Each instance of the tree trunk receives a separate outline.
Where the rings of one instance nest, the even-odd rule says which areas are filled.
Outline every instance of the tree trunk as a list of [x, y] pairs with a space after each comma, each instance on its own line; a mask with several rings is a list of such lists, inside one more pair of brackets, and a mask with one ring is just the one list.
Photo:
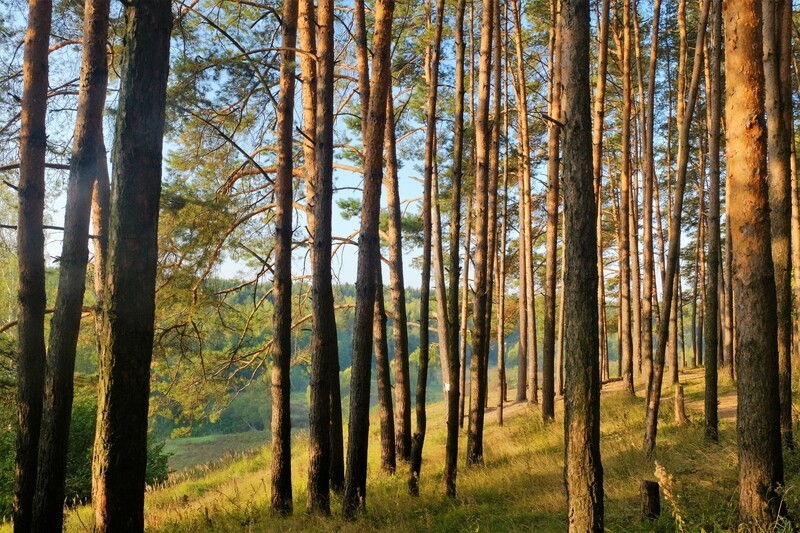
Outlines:
[[[497, 257], [497, 271], [498, 281], [497, 286], [498, 308], [497, 333], [498, 355], [498, 390], [499, 394], [497, 411], [498, 415], [498, 423], [501, 427], [504, 422], [504, 403], [506, 399], [505, 339], [505, 293], [508, 205], [509, 145], [506, 141], [504, 148], [503, 175], [503, 203], [500, 234], [500, 242]], [[508, 79], [504, 76], [503, 80], [505, 87], [504, 135], [508, 140], [509, 127], [508, 104]], [[508, 53], [506, 49], [504, 60], [508, 62]], [[508, 29], [506, 24], [504, 30], [506, 34]], [[506, 5], [506, 15], [509, 9]]]
[[397, 457], [401, 461], [407, 462], [410, 458], [411, 446], [411, 404], [408, 335], [408, 328], [404, 279], [401, 225], [401, 214], [395, 132], [393, 98], [389, 94], [387, 102], [386, 145], [387, 156], [386, 171], [386, 180], [387, 200], [389, 208], [388, 227], [390, 263], [390, 277], [393, 320], [395, 391], [395, 441]]
[[644, 105], [645, 122], [644, 135], [643, 192], [643, 260], [644, 266], [641, 336], [643, 369], [648, 400], [653, 370], [653, 308], [658, 314], [658, 305], [656, 295], [653, 232], [653, 208], [655, 179], [654, 128], [656, 76], [661, 0], [654, 0], [653, 11], [646, 101]]
[[[702, 245], [701, 240], [700, 221], [698, 216], [698, 229], [696, 239], [695, 239], [693, 268], [694, 274], [693, 279], [691, 313], [692, 311], [691, 322], [691, 335], [693, 352], [692, 365], [694, 367], [698, 366], [699, 362], [698, 357], [698, 341], [699, 337], [697, 323], [697, 314], [699, 295], [700, 261], [700, 249]], [[686, 364], [684, 359], [684, 366]]]
[[561, 106], [561, 55], [560, 0], [550, 0], [551, 15], [549, 76], [550, 114], [552, 121], [548, 121], [548, 167], [547, 200], [546, 252], [544, 338], [543, 353], [543, 386], [542, 415], [545, 420], [554, 419], [554, 366], [555, 358], [557, 253], [559, 192], [559, 157]]
[[443, 238], [441, 212], [439, 204], [438, 165], [434, 165], [436, 169], [432, 177], [432, 227], [433, 263], [435, 287], [437, 316], [437, 340], [442, 376], [443, 397], [447, 397], [450, 386], [449, 379], [450, 375], [449, 364], [451, 357], [449, 351], [450, 344], [446, 341], [450, 336], [450, 321], [448, 317], [443, 244]]
[[[304, 145], [307, 185], [307, 221], [312, 239], [311, 255], [312, 267], [312, 318], [309, 436], [309, 459], [307, 505], [308, 512], [330, 514], [330, 492], [332, 465], [332, 441], [331, 392], [333, 369], [330, 352], [336, 353], [335, 327], [330, 327], [329, 305], [333, 303], [330, 264], [332, 202], [333, 68], [332, 25], [333, 9], [332, 2], [321, 1], [315, 18], [312, 0], [301, 0], [299, 23], [301, 49], [317, 55], [316, 65], [307, 54], [301, 54], [300, 63], [303, 80], [304, 132], [307, 138]], [[316, 46], [315, 31], [319, 31], [319, 47]]]
[[[677, 332], [679, 335], [681, 354], [682, 367], [686, 368], [686, 344], [684, 318], [684, 302], [683, 291], [679, 275], [680, 269], [678, 266], [676, 273], [676, 294], [675, 313], [679, 322]], [[674, 383], [678, 383], [678, 375], [677, 364], [676, 366]]]
[[298, 0], [289, 0], [284, 3], [282, 27], [282, 40], [280, 90], [277, 111], [277, 172], [274, 186], [276, 203], [276, 226], [274, 278], [273, 292], [275, 302], [273, 324], [275, 334], [272, 353], [271, 385], [272, 393], [272, 444], [271, 511], [276, 514], [287, 515], [292, 513], [291, 447], [290, 378], [292, 351], [291, 339], [292, 317], [292, 281], [291, 270], [293, 206], [293, 156], [292, 152], [293, 130], [295, 70], [295, 52], [298, 12]]
[[[787, 53], [791, 54], [791, 41], [783, 51], [782, 42], [782, 32], [791, 31], [791, 24], [783, 24], [780, 17], [787, 16], [791, 19], [791, 8], [785, 15], [783, 7], [787, 0], [766, 0], [762, 2], [763, 20], [763, 42], [767, 127], [769, 202], [771, 241], [777, 303], [777, 319], [780, 413], [782, 437], [787, 446], [792, 447], [792, 384], [791, 353], [792, 331], [791, 248], [791, 125], [793, 118], [791, 108], [792, 90], [785, 91], [782, 84], [791, 86], [789, 57], [784, 57]], [[784, 106], [789, 106], [788, 114], [784, 110]]]
[[598, 287], [599, 339], [600, 345], [600, 371], [601, 379], [608, 376], [608, 350], [606, 332], [604, 273], [602, 235], [602, 162], [606, 83], [608, 63], [608, 41], [610, 0], [602, 0], [600, 10], [598, 36], [598, 58], [597, 85], [594, 100], [592, 138], [593, 183], [597, 217], [596, 224]]
[[106, 147], [101, 132], [100, 143], [97, 147], [98, 151], [96, 172], [93, 187], [91, 204], [92, 218], [92, 232], [95, 237], [92, 241], [94, 260], [92, 273], [95, 298], [94, 320], [98, 355], [102, 350], [102, 320], [106, 288], [106, 263], [108, 247], [110, 207], [110, 186]]
[[467, 465], [483, 464], [483, 428], [485, 408], [485, 389], [482, 385], [485, 379], [486, 369], [486, 340], [490, 327], [486, 320], [486, 312], [488, 305], [488, 284], [489, 262], [488, 252], [489, 230], [488, 210], [489, 198], [489, 155], [490, 141], [488, 117], [489, 109], [490, 70], [492, 58], [493, 0], [483, 0], [478, 89], [478, 103], [476, 115], [476, 154], [477, 160], [475, 176], [476, 190], [476, 216], [475, 285], [475, 301], [473, 311], [473, 352], [471, 364], [471, 375], [470, 420], [467, 445]]
[[623, 23], [622, 69], [623, 85], [621, 122], [621, 157], [619, 231], [620, 324], [621, 332], [621, 353], [623, 364], [623, 389], [634, 395], [634, 367], [631, 318], [632, 313], [631, 306], [629, 211], [631, 203], [630, 185], [631, 177], [630, 152], [631, 148], [631, 134], [630, 130], [632, 99], [630, 64], [632, 47], [631, 43], [630, 0], [623, 0]]
[[[691, 121], [696, 103], [700, 74], [703, 62], [703, 55], [710, 0], [703, 0], [699, 22], [692, 78], [687, 108], [680, 124], [677, 172], [669, 231], [669, 247], [665, 279], [672, 280], [676, 278], [680, 249], [680, 232], [683, 202], [688, 162], [688, 145]], [[664, 309], [659, 322], [657, 350], [654, 365], [654, 378], [651, 383], [647, 413], [645, 441], [645, 451], [650, 457], [655, 449], [658, 415], [663, 377], [664, 357], [666, 352], [669, 327], [669, 321], [672, 315], [672, 304], [677, 282], [675, 284], [667, 282], [664, 287]]]
[[373, 328], [374, 346], [376, 365], [380, 419], [381, 461], [381, 471], [391, 475], [396, 471], [396, 457], [394, 435], [394, 422], [392, 400], [392, 393], [389, 364], [387, 331], [386, 327], [387, 319], [385, 308], [381, 267], [376, 272], [376, 285], [375, 304]]
[[33, 518], [33, 503], [37, 479], [37, 460], [41, 421], [45, 366], [44, 318], [46, 302], [43, 221], [45, 185], [46, 117], [48, 82], [48, 48], [51, 24], [52, 0], [29, 0], [29, 17], [23, 57], [23, 96], [21, 108], [20, 155], [20, 176], [18, 186], [17, 255], [18, 260], [17, 355], [17, 428], [14, 491], [14, 528], [17, 533], [30, 531]]
[[[528, 384], [526, 379], [529, 363], [532, 368], [536, 365], [536, 356], [530, 357], [531, 345], [536, 346], [533, 338], [535, 330], [535, 321], [532, 316], [535, 308], [534, 302], [528, 300], [533, 298], [532, 262], [531, 243], [531, 177], [529, 149], [530, 145], [527, 103], [527, 91], [525, 65], [522, 44], [522, 29], [520, 4], [518, 0], [512, 0], [511, 4], [513, 13], [515, 29], [514, 33], [515, 47], [517, 59], [516, 78], [514, 85], [518, 110], [519, 152], [520, 226], [520, 243], [519, 247], [520, 265], [519, 328], [520, 332], [518, 374], [516, 401], [523, 401], [528, 398], [527, 391]], [[531, 400], [538, 392], [531, 389]]]
[[659, 487], [659, 483], [654, 481], [642, 480], [640, 488], [640, 506], [642, 519], [655, 520], [660, 516], [661, 511]]
[[556, 362], [558, 371], [557, 390], [558, 394], [563, 396], [564, 390], [563, 376], [564, 362], [564, 345], [565, 323], [565, 309], [564, 302], [565, 298], [564, 287], [564, 265], [566, 258], [566, 247], [564, 239], [562, 246], [562, 266], [560, 283], [561, 289], [559, 296], [559, 318], [557, 340], [557, 347]]
[[430, 57], [428, 81], [429, 89], [426, 107], [427, 123], [423, 181], [424, 185], [423, 215], [424, 240], [420, 313], [420, 352], [419, 375], [416, 394], [416, 428], [412, 438], [409, 492], [413, 495], [418, 495], [422, 456], [427, 424], [426, 411], [426, 392], [429, 351], [429, 311], [430, 271], [432, 240], [432, 215], [434, 198], [432, 193], [434, 174], [436, 139], [436, 116], [439, 75], [439, 63], [444, 10], [443, 0], [437, 0], [437, 7], [434, 39]]
[[767, 146], [763, 87], [765, 82], [762, 46], [762, 15], [760, 3], [749, 0], [730, 0], [724, 4], [725, 44], [727, 173], [730, 186], [731, 230], [733, 241], [734, 290], [736, 294], [738, 393], [737, 420], [739, 473], [739, 520], [747, 526], [762, 529], [769, 528], [786, 508], [777, 490], [783, 483], [783, 462], [781, 449], [776, 298], [770, 242], [770, 221], [767, 182]]
[[369, 106], [364, 144], [364, 185], [358, 253], [356, 306], [353, 330], [353, 353], [347, 452], [343, 506], [343, 515], [347, 518], [353, 518], [358, 509], [365, 509], [366, 496], [367, 455], [369, 431], [369, 405], [371, 370], [372, 328], [375, 292], [375, 270], [380, 268], [379, 229], [380, 198], [383, 173], [383, 152], [386, 115], [386, 101], [391, 87], [390, 54], [394, 0], [380, 0], [375, 7], [375, 30], [373, 40], [374, 55], [372, 69], [374, 77], [370, 93]]
[[489, 359], [491, 340], [493, 308], [494, 282], [496, 274], [497, 240], [498, 216], [497, 218], [500, 154], [500, 136], [502, 105], [502, 94], [500, 80], [502, 70], [501, 55], [500, 9], [499, 0], [495, 0], [494, 10], [493, 53], [494, 60], [492, 77], [496, 80], [492, 87], [493, 111], [490, 127], [489, 174], [488, 197], [488, 218], [489, 222], [487, 244], [487, 268], [490, 272], [487, 276], [487, 300], [486, 317], [487, 331], [485, 339], [485, 355], [486, 359], [483, 388], [484, 392], [485, 404], [488, 408], [488, 399]]
[[104, 318], [104, 349], [101, 354], [99, 369], [98, 416], [93, 459], [93, 502], [96, 532], [142, 530], [144, 526], [144, 500], [150, 369], [153, 344], [157, 255], [157, 233], [162, 165], [162, 150], [172, 17], [169, 0], [139, 1], [126, 7], [126, 35], [120, 74], [121, 81], [113, 156], [113, 187], [107, 267], [108, 279]]
[[[446, 341], [448, 345], [449, 363], [449, 378], [450, 388], [447, 392], [447, 429], [444, 477], [445, 491], [448, 496], [455, 498], [458, 454], [458, 429], [463, 417], [463, 404], [459, 401], [464, 389], [464, 384], [461, 380], [462, 364], [459, 351], [460, 327], [458, 323], [459, 311], [459, 257], [461, 222], [461, 201], [463, 172], [464, 118], [464, 50], [465, 46], [463, 33], [465, 5], [465, 0], [458, 0], [456, 7], [455, 36], [455, 93], [452, 196], [450, 214], [450, 260], [448, 301], [449, 337]], [[465, 256], [465, 271], [469, 260]], [[467, 249], [469, 244], [467, 237]]]
[[468, 199], [466, 214], [466, 225], [465, 248], [463, 289], [460, 318], [461, 319], [460, 330], [460, 386], [459, 426], [463, 427], [465, 416], [466, 383], [467, 353], [468, 344], [467, 341], [467, 331], [469, 312], [469, 280], [470, 254], [472, 219], [472, 198], [471, 195]]
[[92, 193], [100, 157], [105, 158], [102, 139], [102, 117], [106, 94], [108, 72], [106, 50], [109, 19], [109, 0], [87, 0], [85, 7], [81, 83], [68, 187], [63, 240], [55, 310], [51, 322], [39, 447], [37, 487], [34, 502], [34, 529], [62, 529], [68, 443], [72, 409], [74, 365], [81, 318], [88, 259], [88, 241]]
[[[721, 344], [718, 336], [719, 306], [720, 252], [720, 147], [721, 121], [721, 78], [722, 0], [713, 0], [713, 15], [710, 34], [709, 69], [710, 76], [706, 79], [706, 98], [708, 110], [709, 174], [708, 257], [706, 309], [705, 317], [706, 325], [705, 348], [706, 354], [717, 354], [718, 348]], [[717, 361], [712, 360], [705, 365], [705, 437], [714, 442], [718, 442], [718, 366]]]
[[[800, 265], [800, 189], [798, 185], [798, 162], [794, 122], [789, 120], [791, 144], [791, 161], [792, 214], [791, 243], [793, 265]], [[800, 268], [794, 267], [794, 282], [793, 301], [795, 310], [800, 308]], [[794, 321], [792, 356], [794, 358], [800, 357], [800, 321]], [[790, 32], [785, 32], [782, 41], [783, 46], [787, 44], [785, 34]], [[790, 81], [787, 85], [790, 91], [792, 86], [790, 77]], [[784, 9], [788, 11], [790, 7], [785, 4]]]
[[566, 387], [565, 392], [565, 473], [570, 531], [604, 531], [603, 497], [603, 475], [600, 454], [600, 389], [598, 347], [597, 264], [596, 220], [591, 151], [591, 120], [589, 74], [590, 25], [588, 0], [563, 0], [562, 14], [565, 111], [564, 144], [565, 236], [566, 255], [565, 262]]
[[728, 274], [727, 281], [727, 298], [726, 302], [727, 312], [727, 324], [726, 329], [728, 329], [730, 342], [728, 347], [729, 353], [728, 358], [730, 362], [729, 367], [729, 376], [732, 381], [736, 375], [736, 333], [734, 307], [735, 298], [733, 287], [733, 251], [731, 221], [730, 182], [726, 178], [726, 240], [725, 263]]

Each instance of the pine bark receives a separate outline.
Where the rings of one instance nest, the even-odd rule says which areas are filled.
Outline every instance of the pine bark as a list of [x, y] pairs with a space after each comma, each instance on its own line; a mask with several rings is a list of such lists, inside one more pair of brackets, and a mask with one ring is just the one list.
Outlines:
[[382, 273], [380, 267], [376, 272], [376, 289], [373, 327], [374, 347], [376, 367], [380, 419], [381, 470], [388, 474], [393, 474], [396, 469], [396, 454], [394, 436], [394, 423], [388, 349], [387, 324], [383, 291]]
[[[497, 280], [498, 317], [497, 324], [498, 389], [499, 395], [497, 406], [498, 424], [502, 426], [504, 422], [504, 404], [506, 400], [505, 327], [505, 294], [506, 272], [507, 229], [508, 221], [508, 194], [509, 154], [508, 141], [504, 148], [503, 175], [503, 199], [501, 225], [499, 237], [499, 246], [497, 256]], [[504, 76], [505, 96], [504, 135], [508, 139], [509, 128], [508, 107], [508, 80]], [[506, 62], [508, 58], [507, 51], [505, 57]], [[504, 30], [507, 34], [507, 25]]]
[[[665, 280], [676, 280], [680, 247], [680, 233], [684, 192], [685, 190], [688, 161], [690, 125], [696, 102], [705, 46], [705, 36], [710, 4], [710, 0], [703, 0], [699, 19], [693, 71], [687, 107], [680, 123], [677, 171], [669, 231], [669, 246], [666, 264]], [[666, 282], [664, 286], [664, 308], [659, 320], [657, 349], [654, 360], [654, 373], [648, 398], [645, 438], [645, 451], [650, 457], [655, 449], [659, 408], [660, 404], [664, 365], [669, 329], [669, 322], [674, 315], [672, 308], [677, 283]]]
[[386, 187], [389, 210], [388, 224], [390, 275], [393, 321], [395, 392], [395, 437], [396, 453], [399, 460], [406, 462], [410, 460], [411, 446], [411, 401], [409, 363], [408, 330], [402, 253], [401, 214], [394, 116], [393, 98], [389, 94], [387, 102], [386, 145]]
[[379, 232], [378, 228], [383, 167], [383, 153], [386, 116], [386, 100], [391, 89], [390, 54], [394, 0], [380, 0], [375, 7], [375, 30], [373, 40], [374, 52], [372, 70], [374, 77], [370, 91], [369, 106], [365, 137], [364, 184], [358, 257], [356, 306], [353, 333], [353, 352], [348, 439], [343, 506], [343, 515], [347, 518], [353, 518], [357, 510], [366, 508], [366, 492], [367, 456], [369, 430], [369, 405], [371, 370], [372, 328], [375, 292], [375, 272], [380, 266]]
[[121, 83], [113, 155], [113, 185], [107, 268], [107, 289], [104, 318], [104, 349], [101, 354], [99, 373], [98, 416], [93, 463], [93, 502], [96, 532], [142, 530], [144, 526], [144, 501], [149, 383], [153, 341], [157, 252], [157, 233], [162, 164], [162, 149], [172, 16], [168, 0], [143, 0], [127, 6], [125, 46], [120, 71]]
[[435, 170], [432, 177], [432, 230], [433, 264], [436, 300], [437, 322], [437, 340], [442, 378], [443, 396], [446, 397], [451, 386], [449, 382], [450, 375], [449, 364], [451, 357], [449, 350], [450, 346], [447, 340], [450, 335], [449, 331], [451, 326], [448, 316], [443, 245], [443, 237], [441, 212], [439, 204], [438, 165], [434, 164]]
[[[535, 330], [534, 309], [533, 294], [531, 237], [531, 184], [530, 137], [527, 104], [527, 90], [525, 65], [522, 42], [523, 37], [522, 32], [521, 9], [519, 0], [512, 0], [511, 4], [514, 20], [514, 32], [515, 50], [517, 58], [516, 75], [514, 86], [517, 104], [519, 144], [519, 168], [518, 172], [520, 196], [520, 243], [519, 248], [520, 260], [519, 330], [520, 336], [516, 401], [525, 401], [528, 397], [527, 384], [528, 366], [534, 367], [536, 361], [534, 334]], [[532, 402], [538, 391], [530, 390]]]
[[[791, 245], [791, 131], [791, 107], [787, 115], [783, 108], [791, 105], [791, 89], [786, 99], [783, 84], [791, 85], [789, 74], [789, 58], [784, 56], [786, 52], [791, 53], [791, 43], [785, 52], [782, 47], [783, 24], [781, 20], [785, 0], [766, 0], [762, 2], [763, 20], [763, 42], [767, 128], [769, 197], [771, 242], [777, 302], [779, 381], [779, 391], [781, 410], [781, 433], [785, 444], [792, 448], [792, 379], [791, 356], [792, 332]], [[791, 9], [788, 14], [791, 20]]]
[[[705, 350], [707, 354], [716, 354], [721, 343], [718, 335], [720, 278], [720, 154], [721, 116], [721, 74], [720, 67], [722, 36], [722, 0], [714, 0], [712, 7], [713, 14], [710, 33], [709, 72], [706, 82], [706, 97], [708, 112], [709, 178], [708, 250], [707, 287], [705, 322], [706, 320]], [[705, 437], [715, 443], [718, 439], [718, 362], [712, 358], [705, 366]]]
[[564, 122], [564, 179], [566, 252], [565, 267], [565, 348], [566, 362], [565, 413], [565, 476], [567, 492], [569, 531], [604, 531], [603, 495], [603, 474], [600, 455], [600, 392], [598, 334], [597, 278], [596, 205], [593, 191], [591, 111], [590, 104], [589, 63], [590, 29], [588, 0], [563, 0], [562, 17], [565, 109]]
[[620, 300], [621, 356], [623, 363], [623, 389], [634, 395], [634, 358], [632, 341], [631, 308], [631, 284], [629, 222], [629, 213], [631, 202], [631, 193], [630, 189], [631, 175], [630, 155], [631, 147], [631, 116], [632, 100], [631, 77], [631, 57], [632, 47], [631, 43], [630, 0], [623, 0], [623, 23], [622, 66], [623, 87], [621, 123], [621, 157], [619, 231], [619, 256]]
[[93, 235], [92, 244], [94, 257], [92, 274], [95, 299], [93, 318], [95, 330], [95, 343], [98, 355], [102, 353], [103, 349], [102, 331], [103, 325], [103, 315], [106, 287], [106, 262], [108, 251], [110, 208], [110, 182], [106, 147], [101, 135], [101, 142], [97, 148], [99, 152], [97, 162], [95, 180], [93, 186], [91, 205], [92, 229]]
[[[459, 352], [460, 324], [458, 324], [459, 310], [459, 292], [461, 212], [461, 201], [463, 174], [464, 116], [464, 52], [465, 46], [463, 33], [465, 5], [465, 0], [458, 0], [456, 7], [455, 34], [455, 99], [454, 122], [452, 195], [450, 214], [450, 261], [448, 303], [448, 315], [450, 322], [448, 343], [450, 389], [447, 393], [447, 429], [444, 476], [445, 491], [448, 496], [455, 497], [458, 453], [458, 429], [463, 416], [463, 408], [459, 404], [464, 385], [461, 381], [461, 370], [463, 363]], [[465, 256], [465, 264], [469, 260]]]
[[420, 309], [420, 352], [419, 375], [416, 394], [416, 428], [412, 438], [410, 476], [408, 485], [410, 494], [418, 495], [423, 449], [427, 426], [426, 399], [427, 372], [429, 353], [429, 340], [430, 276], [432, 245], [432, 226], [433, 202], [439, 200], [433, 198], [433, 188], [436, 142], [436, 116], [439, 75], [439, 62], [443, 24], [444, 0], [438, 0], [435, 25], [434, 38], [430, 51], [430, 60], [428, 74], [429, 90], [426, 104], [427, 124], [424, 163], [424, 173], [423, 223], [424, 233], [421, 298]]
[[271, 511], [276, 514], [287, 515], [292, 513], [293, 505], [292, 498], [291, 461], [290, 373], [292, 350], [291, 340], [292, 300], [291, 256], [292, 252], [293, 187], [292, 180], [293, 165], [292, 154], [295, 71], [295, 49], [297, 32], [298, 6], [297, 0], [287, 0], [284, 4], [282, 23], [282, 39], [280, 91], [277, 109], [277, 172], [274, 186], [276, 202], [275, 257], [273, 294], [275, 299], [273, 320], [274, 336], [271, 376], [272, 408], [272, 442]]
[[[492, 113], [490, 121], [489, 179], [488, 194], [489, 198], [488, 209], [488, 217], [489, 223], [487, 245], [487, 260], [489, 272], [487, 279], [487, 307], [486, 312], [487, 334], [485, 338], [486, 370], [484, 378], [484, 397], [488, 408], [489, 357], [490, 353], [494, 299], [494, 287], [496, 276], [496, 262], [498, 233], [498, 200], [500, 157], [500, 136], [502, 105], [502, 90], [499, 82], [502, 70], [501, 53], [501, 41], [500, 28], [501, 24], [499, 0], [495, 0], [493, 12], [493, 51], [492, 78], [496, 81], [492, 86]], [[536, 374], [532, 377], [536, 386]]]
[[467, 352], [468, 348], [467, 337], [467, 332], [469, 313], [469, 272], [471, 252], [473, 205], [472, 197], [469, 197], [467, 202], [466, 217], [466, 230], [464, 250], [465, 254], [464, 259], [463, 291], [462, 296], [460, 319], [461, 319], [460, 330], [460, 385], [459, 426], [463, 428], [465, 416], [465, 402], [467, 394], [466, 387]]
[[608, 376], [608, 350], [605, 332], [606, 328], [604, 270], [602, 236], [602, 181], [603, 169], [602, 165], [604, 122], [605, 118], [605, 100], [608, 64], [608, 44], [610, 0], [601, 0], [598, 35], [598, 57], [597, 82], [593, 106], [592, 145], [593, 181], [597, 217], [596, 228], [598, 287], [598, 302], [599, 328], [601, 379]]
[[20, 154], [20, 174], [18, 188], [17, 256], [18, 260], [17, 390], [16, 394], [18, 423], [17, 427], [14, 486], [14, 528], [17, 533], [30, 531], [34, 515], [33, 504], [37, 478], [37, 465], [45, 369], [44, 319], [46, 302], [43, 220], [45, 185], [46, 119], [48, 80], [48, 50], [52, 10], [52, 0], [29, 0], [28, 25], [23, 54], [23, 93], [21, 109]]
[[550, 61], [549, 69], [550, 97], [550, 113], [552, 121], [548, 121], [548, 161], [545, 286], [544, 296], [545, 304], [543, 354], [543, 365], [542, 414], [545, 421], [554, 419], [554, 369], [556, 342], [556, 294], [559, 193], [559, 151], [561, 128], [561, 55], [560, 0], [551, 0]]
[[[329, 437], [330, 442], [329, 457], [329, 488], [338, 493], [344, 489], [344, 439], [342, 427], [342, 403], [339, 382], [339, 348], [337, 340], [335, 307], [333, 297], [332, 278], [328, 274], [323, 282], [330, 288], [319, 293], [320, 303], [326, 310], [322, 326], [326, 329], [327, 342], [316, 345], [313, 336], [317, 331], [312, 323], [312, 369], [313, 367], [313, 354], [322, 348], [329, 364], [327, 393], [328, 399]], [[314, 276], [314, 255], [318, 248], [313, 244], [316, 233], [317, 188], [321, 186], [317, 178], [317, 157], [316, 153], [317, 121], [317, 63], [311, 55], [305, 53], [300, 55], [300, 70], [303, 80], [303, 156], [305, 160], [306, 192], [306, 223], [312, 243], [311, 247], [312, 280]], [[314, 3], [308, 0], [300, 0], [298, 25], [301, 49], [312, 54], [317, 53]], [[316, 315], [312, 304], [312, 320], [320, 320]], [[330, 254], [330, 244], [324, 253]], [[314, 289], [312, 281], [312, 294]]]
[[109, 6], [108, 0], [87, 0], [84, 12], [84, 28], [81, 82], [68, 186], [62, 249], [55, 309], [51, 322], [45, 378], [44, 398], [39, 449], [37, 487], [34, 502], [34, 530], [62, 530], [68, 443], [72, 408], [74, 365], [83, 304], [88, 257], [88, 241], [92, 196], [100, 156], [105, 158], [102, 139], [102, 116], [105, 103], [108, 73], [106, 49]]
[[[301, 43], [308, 51], [316, 43], [316, 75], [313, 82], [309, 74], [309, 85], [315, 85], [315, 115], [314, 160], [315, 164], [312, 203], [313, 218], [311, 264], [311, 312], [312, 316], [311, 345], [311, 394], [309, 414], [308, 473], [308, 493], [306, 501], [306, 509], [312, 513], [330, 514], [330, 501], [332, 454], [331, 376], [333, 372], [332, 357], [336, 352], [335, 322], [332, 314], [333, 291], [331, 280], [331, 223], [333, 211], [333, 80], [334, 58], [333, 31], [334, 17], [333, 0], [320, 0], [315, 21], [310, 0], [305, 0], [302, 5], [304, 14], [301, 18]], [[312, 41], [315, 28], [317, 33], [317, 42]]]
[[488, 288], [489, 258], [488, 254], [489, 228], [489, 151], [490, 147], [489, 122], [489, 105], [492, 50], [493, 12], [494, 6], [492, 0], [483, 0], [478, 81], [478, 102], [475, 125], [476, 139], [476, 170], [475, 174], [476, 192], [476, 248], [474, 257], [475, 273], [475, 292], [473, 312], [473, 348], [471, 364], [471, 373], [470, 420], [467, 444], [467, 462], [469, 466], [483, 464], [483, 431], [485, 408], [485, 388], [487, 337], [490, 329], [486, 315], [489, 295]]
[[730, 189], [730, 217], [733, 242], [733, 280], [735, 293], [738, 388], [737, 423], [739, 471], [739, 519], [745, 526], [760, 529], [767, 529], [785, 509], [776, 489], [783, 484], [783, 463], [781, 446], [776, 295], [770, 241], [770, 227], [764, 89], [765, 83], [762, 44], [762, 18], [761, 3], [750, 0], [730, 0], [724, 3], [725, 43], [727, 173]]
[[[654, 132], [656, 75], [661, 4], [661, 0], [655, 0], [653, 4], [653, 14], [651, 30], [650, 57], [648, 71], [647, 93], [644, 111], [645, 115], [643, 171], [643, 266], [642, 333], [641, 331], [643, 371], [648, 398], [653, 374], [653, 302], [656, 294], [653, 231], [653, 208], [655, 177]], [[657, 300], [654, 308], [658, 311]]]

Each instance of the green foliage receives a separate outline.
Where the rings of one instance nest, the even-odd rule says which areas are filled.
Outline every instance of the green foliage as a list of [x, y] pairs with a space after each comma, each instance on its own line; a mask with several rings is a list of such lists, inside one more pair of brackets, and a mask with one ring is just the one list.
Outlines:
[[[94, 397], [85, 395], [85, 387], [76, 387], [76, 397], [73, 404], [67, 460], [67, 475], [65, 485], [65, 498], [69, 504], [90, 502], [91, 498], [92, 476], [91, 465], [96, 423], [96, 413], [97, 405]], [[16, 420], [14, 403], [4, 402], [0, 410], [0, 420], [3, 430], [0, 434], [0, 517], [9, 516], [13, 509], [13, 494]], [[170, 455], [164, 452], [164, 444], [148, 437], [148, 445], [146, 481], [149, 485], [163, 483], [169, 475], [168, 460]]]
[[9, 416], [8, 409], [0, 410], [2, 429], [0, 432], [0, 518], [10, 515], [13, 509], [14, 466], [14, 460], [15, 429], [16, 425], [12, 423], [13, 416]]

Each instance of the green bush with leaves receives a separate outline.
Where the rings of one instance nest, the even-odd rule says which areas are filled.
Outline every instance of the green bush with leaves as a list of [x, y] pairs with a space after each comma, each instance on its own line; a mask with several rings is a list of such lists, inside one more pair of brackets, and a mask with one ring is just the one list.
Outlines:
[[[67, 474], [65, 486], [66, 504], [71, 505], [90, 501], [92, 480], [91, 468], [92, 454], [96, 423], [96, 398], [77, 396], [73, 405], [67, 463]], [[16, 428], [13, 404], [4, 403], [0, 413], [0, 418], [3, 424], [3, 430], [0, 434], [0, 518], [10, 516], [13, 510], [14, 456], [14, 447]], [[156, 441], [148, 437], [148, 452], [146, 481], [150, 486], [165, 482], [169, 474], [168, 461], [169, 455], [163, 451], [164, 443]]]

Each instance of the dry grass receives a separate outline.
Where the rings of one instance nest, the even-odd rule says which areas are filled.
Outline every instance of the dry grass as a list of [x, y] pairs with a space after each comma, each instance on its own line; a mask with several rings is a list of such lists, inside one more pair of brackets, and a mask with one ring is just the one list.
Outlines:
[[[494, 411], [487, 413], [485, 468], [460, 468], [458, 480], [459, 497], [454, 501], [443, 495], [444, 413], [442, 404], [431, 405], [419, 499], [407, 495], [405, 466], [393, 477], [379, 472], [378, 421], [372, 424], [366, 513], [353, 524], [339, 518], [341, 503], [335, 497], [330, 519], [305, 514], [307, 451], [305, 435], [299, 435], [293, 445], [295, 512], [292, 518], [274, 518], [268, 514], [269, 450], [182, 478], [148, 493], [146, 500], [147, 531], [193, 532], [256, 531], [563, 531], [566, 527], [566, 505], [563, 481], [563, 404], [557, 403], [557, 421], [544, 425], [538, 410], [527, 405], [507, 405], [505, 426], [498, 427]], [[722, 420], [719, 445], [705, 443], [698, 401], [702, 394], [702, 369], [684, 373], [690, 423], [679, 427], [673, 424], [671, 391], [666, 386], [655, 462], [647, 460], [642, 453], [644, 406], [641, 389], [633, 399], [612, 383], [602, 396], [602, 452], [605, 480], [606, 527], [608, 531], [724, 531], [736, 529], [736, 460], [735, 421], [729, 418]], [[641, 478], [656, 479], [656, 460], [661, 467], [658, 478], [671, 480], [669, 502], [662, 497], [662, 517], [653, 523], [639, 520], [639, 488]], [[787, 483], [785, 495], [790, 510], [800, 508], [798, 492], [800, 463], [796, 453], [786, 453]], [[67, 524], [68, 531], [90, 530], [91, 510], [85, 506], [70, 513]], [[730, 394], [735, 389], [731, 383], [721, 382], [720, 394]], [[459, 446], [463, 458], [465, 435]]]

